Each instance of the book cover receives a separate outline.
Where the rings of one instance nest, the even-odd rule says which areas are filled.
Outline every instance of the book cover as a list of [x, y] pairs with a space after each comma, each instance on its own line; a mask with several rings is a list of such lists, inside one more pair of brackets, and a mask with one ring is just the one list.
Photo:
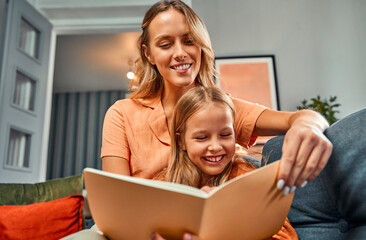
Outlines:
[[168, 239], [181, 239], [184, 232], [190, 232], [200, 236], [203, 240], [228, 239], [248, 239], [252, 240], [269, 238], [280, 230], [291, 206], [293, 194], [283, 195], [283, 191], [276, 189], [276, 178], [279, 166], [278, 161], [233, 179], [221, 185], [208, 194], [198, 189], [184, 185], [125, 176], [88, 168], [84, 169], [84, 175], [89, 205], [94, 220], [99, 229], [108, 237], [112, 239], [151, 239], [151, 232], [157, 232]]

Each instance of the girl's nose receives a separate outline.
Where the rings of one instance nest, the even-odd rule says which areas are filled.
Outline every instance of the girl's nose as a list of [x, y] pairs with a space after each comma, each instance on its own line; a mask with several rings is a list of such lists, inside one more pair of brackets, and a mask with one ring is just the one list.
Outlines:
[[208, 148], [209, 151], [216, 152], [220, 151], [222, 148], [222, 147], [221, 143], [217, 140], [211, 140], [210, 144]]

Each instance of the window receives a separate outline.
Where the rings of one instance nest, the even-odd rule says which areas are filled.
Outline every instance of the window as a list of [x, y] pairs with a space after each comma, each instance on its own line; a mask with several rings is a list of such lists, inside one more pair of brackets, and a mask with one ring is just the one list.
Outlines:
[[25, 168], [29, 168], [30, 164], [29, 163], [29, 159], [30, 141], [31, 135], [11, 128], [10, 130], [9, 141], [7, 158], [6, 165], [12, 167]]

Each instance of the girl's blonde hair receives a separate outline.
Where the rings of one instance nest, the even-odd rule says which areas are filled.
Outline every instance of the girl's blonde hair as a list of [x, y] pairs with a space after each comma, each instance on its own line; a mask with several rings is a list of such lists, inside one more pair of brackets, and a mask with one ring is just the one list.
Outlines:
[[202, 55], [201, 60], [201, 66], [198, 75], [195, 80], [196, 85], [209, 86], [214, 86], [213, 77], [217, 76], [214, 66], [214, 54], [211, 46], [211, 42], [206, 28], [203, 22], [191, 8], [183, 2], [179, 0], [169, 0], [171, 1], [163, 0], [165, 1], [160, 1], [153, 5], [146, 13], [141, 26], [142, 30], [142, 33], [138, 41], [138, 46], [140, 57], [136, 62], [136, 70], [135, 79], [130, 82], [130, 90], [134, 92], [130, 96], [130, 98], [144, 98], [155, 97], [161, 95], [164, 87], [163, 80], [156, 66], [153, 66], [148, 60], [144, 52], [143, 45], [146, 45], [149, 52], [149, 26], [153, 19], [160, 13], [172, 9], [179, 11], [184, 15], [191, 35], [196, 45], [200, 47]]
[[[181, 145], [183, 141], [186, 128], [186, 121], [199, 111], [208, 106], [208, 104], [215, 103], [223, 104], [229, 108], [232, 114], [233, 120], [235, 119], [235, 111], [233, 103], [230, 98], [223, 91], [216, 87], [210, 87], [196, 86], [185, 93], [178, 102], [175, 109], [172, 123], [170, 127], [171, 139], [171, 152], [170, 159], [165, 178], [166, 181], [178, 183], [196, 187], [200, 187], [202, 172], [199, 168], [195, 166], [189, 158], [187, 152], [182, 149]], [[233, 159], [226, 167], [223, 172], [212, 178], [211, 186], [217, 186], [228, 180], [232, 167], [235, 156]]]

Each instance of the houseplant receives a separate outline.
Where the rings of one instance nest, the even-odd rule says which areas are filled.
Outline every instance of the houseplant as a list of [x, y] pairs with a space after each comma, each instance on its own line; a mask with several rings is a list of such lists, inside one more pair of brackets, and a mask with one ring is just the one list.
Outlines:
[[334, 115], [340, 111], [334, 109], [339, 108], [340, 104], [336, 103], [337, 97], [335, 96], [330, 96], [329, 99], [322, 99], [319, 95], [315, 98], [311, 98], [309, 102], [305, 98], [302, 102], [302, 105], [298, 106], [297, 108], [298, 110], [305, 109], [311, 109], [318, 112], [326, 118], [330, 125], [331, 125], [339, 119]]

